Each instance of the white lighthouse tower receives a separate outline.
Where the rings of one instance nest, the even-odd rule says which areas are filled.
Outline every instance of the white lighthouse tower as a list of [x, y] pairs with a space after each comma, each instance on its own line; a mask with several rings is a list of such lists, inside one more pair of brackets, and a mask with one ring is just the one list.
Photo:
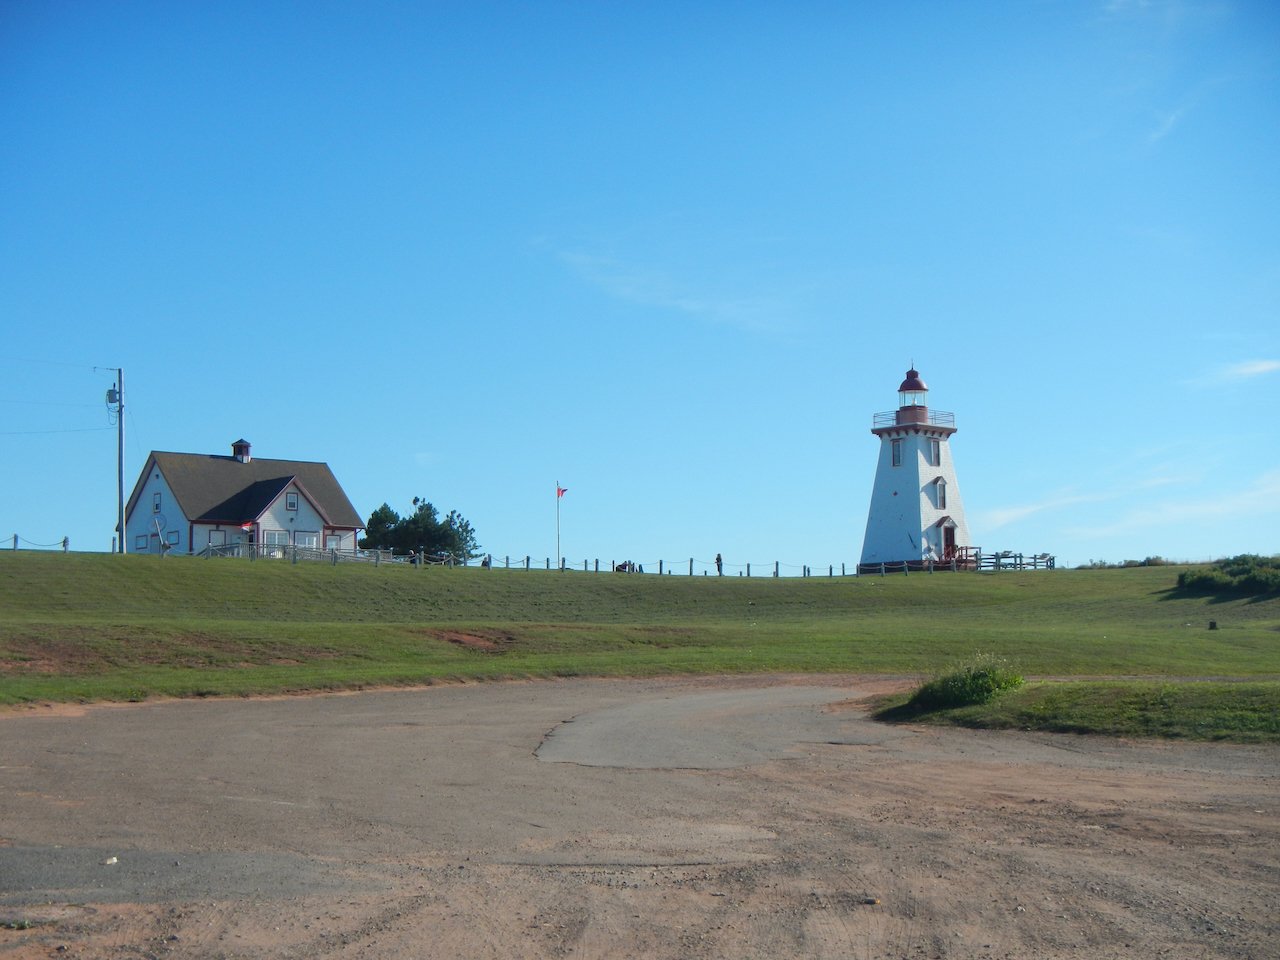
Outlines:
[[915, 369], [910, 369], [899, 388], [899, 409], [874, 415], [872, 431], [880, 440], [880, 451], [861, 556], [861, 564], [964, 560], [971, 543], [948, 441], [956, 431], [954, 414], [927, 408], [927, 387]]

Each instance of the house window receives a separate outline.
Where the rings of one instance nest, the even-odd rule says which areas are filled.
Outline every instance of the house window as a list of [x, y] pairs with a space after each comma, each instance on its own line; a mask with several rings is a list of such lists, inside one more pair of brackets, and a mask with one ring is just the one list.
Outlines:
[[299, 547], [313, 550], [318, 549], [319, 540], [319, 536], [318, 532], [303, 531], [295, 531], [295, 544]]
[[325, 550], [337, 550], [342, 548], [342, 538], [340, 534], [326, 534], [325, 539]]
[[282, 530], [263, 530], [263, 544], [267, 546], [285, 546], [289, 544], [289, 535], [288, 531]]
[[147, 551], [149, 539], [147, 534], [144, 534], [135, 536], [135, 551]]
[[937, 505], [938, 509], [946, 509], [946, 483], [941, 477], [935, 481]]
[[940, 466], [940, 441], [937, 439], [930, 439], [930, 464], [933, 466]]
[[153, 495], [153, 513], [159, 513], [161, 510], [161, 493], [156, 491]]
[[295, 492], [290, 492], [285, 494], [285, 502], [286, 510], [296, 512], [298, 509], [298, 494]]
[[166, 542], [172, 546], [176, 546], [179, 541], [179, 534], [177, 530], [171, 530], [166, 532], [165, 537]]
[[902, 465], [902, 441], [898, 439], [891, 440], [891, 450], [892, 466], [897, 467]]

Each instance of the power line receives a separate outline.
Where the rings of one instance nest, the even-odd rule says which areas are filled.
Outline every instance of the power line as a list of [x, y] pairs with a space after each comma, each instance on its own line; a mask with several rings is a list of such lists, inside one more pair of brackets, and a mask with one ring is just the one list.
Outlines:
[[0, 398], [0, 403], [46, 406], [90, 407], [97, 407], [98, 403], [63, 401], [27, 400], [20, 400], [16, 399]]
[[117, 368], [83, 363], [77, 363], [45, 359], [27, 358], [0, 354], [0, 361], [10, 361], [27, 364], [40, 364], [72, 368], [96, 372], [106, 370], [113, 371]]
[[0, 431], [0, 436], [20, 436], [43, 435], [71, 433], [94, 432], [110, 430], [115, 428], [111, 425], [93, 428], [80, 428], [53, 430], [11, 431]]

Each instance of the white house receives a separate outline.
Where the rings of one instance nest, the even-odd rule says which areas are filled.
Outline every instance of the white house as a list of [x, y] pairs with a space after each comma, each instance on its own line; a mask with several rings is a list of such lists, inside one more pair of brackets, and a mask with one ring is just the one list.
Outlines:
[[899, 389], [900, 407], [895, 411], [874, 414], [872, 431], [880, 440], [880, 450], [861, 556], [861, 564], [919, 562], [932, 559], [945, 562], [965, 558], [971, 542], [949, 444], [950, 437], [956, 432], [954, 413], [929, 410], [926, 402], [928, 389], [915, 369], [910, 369]]
[[127, 503], [125, 519], [125, 552], [163, 552], [198, 553], [210, 547], [252, 542], [264, 548], [293, 546], [354, 553], [358, 533], [365, 525], [326, 463], [252, 458], [249, 443], [241, 438], [232, 445], [232, 456], [207, 455], [152, 451]]

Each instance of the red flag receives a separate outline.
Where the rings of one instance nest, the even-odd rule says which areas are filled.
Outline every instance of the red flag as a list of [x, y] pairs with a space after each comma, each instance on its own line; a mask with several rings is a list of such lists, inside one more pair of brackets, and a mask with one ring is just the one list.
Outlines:
[[567, 488], [561, 488], [557, 482], [557, 498], [562, 497], [567, 492]]

